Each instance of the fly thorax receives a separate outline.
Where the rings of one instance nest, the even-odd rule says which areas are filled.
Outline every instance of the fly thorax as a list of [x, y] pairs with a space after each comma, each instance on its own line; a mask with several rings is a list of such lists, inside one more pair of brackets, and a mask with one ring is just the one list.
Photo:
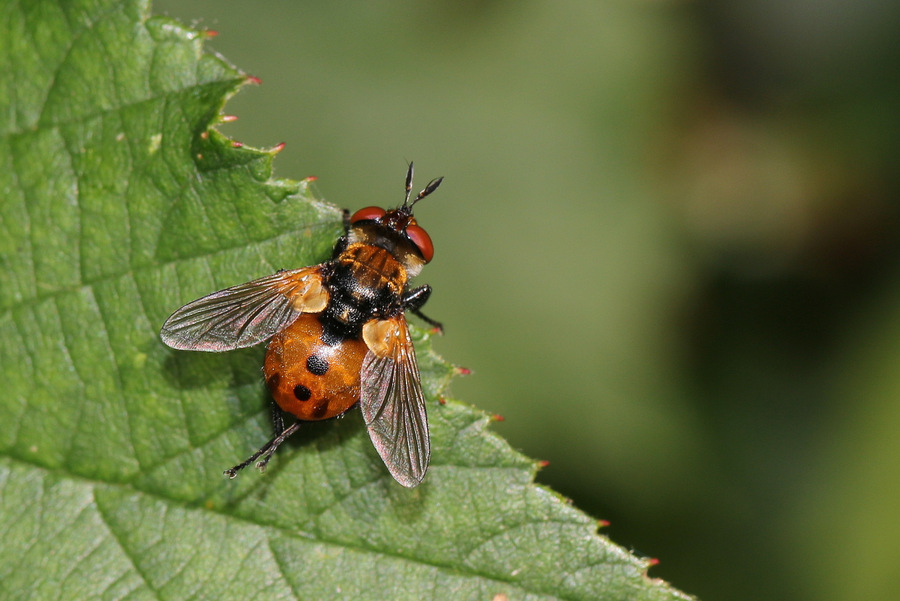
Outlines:
[[379, 247], [392, 255], [404, 268], [407, 279], [415, 278], [421, 271], [425, 262], [413, 243], [404, 235], [396, 231], [373, 222], [363, 222], [352, 227], [348, 234], [348, 238], [351, 245], [355, 243]]

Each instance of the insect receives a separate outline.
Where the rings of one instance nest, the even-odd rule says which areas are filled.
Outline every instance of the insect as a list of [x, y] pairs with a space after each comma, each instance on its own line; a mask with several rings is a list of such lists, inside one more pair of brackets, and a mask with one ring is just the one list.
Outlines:
[[[248, 347], [270, 339], [262, 371], [273, 399], [274, 437], [246, 460], [224, 472], [231, 478], [253, 462], [263, 471], [279, 445], [298, 430], [302, 422], [335, 418], [359, 404], [370, 438], [393, 478], [405, 487], [414, 487], [423, 481], [431, 455], [426, 409], [415, 353], [404, 313], [408, 310], [439, 330], [441, 325], [420, 312], [432, 292], [431, 286], [408, 287], [410, 282], [434, 256], [433, 241], [412, 215], [414, 205], [437, 189], [443, 178], [434, 179], [410, 202], [414, 167], [411, 162], [407, 173], [405, 200], [397, 209], [387, 210], [374, 206], [344, 213], [344, 234], [336, 241], [331, 259], [319, 265], [277, 273], [213, 293], [177, 309], [161, 327], [162, 342], [175, 349], [219, 352]], [[285, 428], [284, 413], [292, 414], [298, 419]]]

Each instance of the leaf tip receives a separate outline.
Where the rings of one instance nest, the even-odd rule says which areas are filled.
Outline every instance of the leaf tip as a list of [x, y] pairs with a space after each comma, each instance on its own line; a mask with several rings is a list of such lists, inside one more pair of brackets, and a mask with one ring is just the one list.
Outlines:
[[255, 76], [251, 75], [247, 75], [245, 78], [244, 83], [246, 83], [256, 85], [261, 85], [263, 81], [259, 78]]
[[660, 564], [660, 560], [654, 557], [644, 558], [644, 563], [643, 576], [646, 578], [650, 578], [648, 574], [649, 570], [654, 567]]
[[269, 152], [270, 154], [275, 155], [279, 153], [286, 147], [286, 143], [285, 142], [281, 142], [272, 148]]
[[223, 123], [228, 123], [233, 122], [238, 120], [238, 117], [234, 115], [223, 115], [218, 119]]
[[506, 420], [505, 419], [502, 415], [498, 414], [492, 414], [489, 419], [493, 422], [503, 422]]

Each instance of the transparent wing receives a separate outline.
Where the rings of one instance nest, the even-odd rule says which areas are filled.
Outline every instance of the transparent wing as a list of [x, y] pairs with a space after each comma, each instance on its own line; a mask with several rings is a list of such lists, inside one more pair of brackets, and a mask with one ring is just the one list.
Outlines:
[[183, 306], [172, 314], [162, 326], [161, 337], [164, 343], [175, 349], [218, 352], [251, 346], [268, 339], [294, 321], [301, 313], [322, 311], [328, 303], [328, 293], [323, 287], [320, 265], [291, 271], [284, 271], [216, 292]]
[[370, 350], [364, 359], [361, 372], [361, 394], [360, 405], [372, 442], [392, 475], [402, 486], [413, 487], [423, 481], [430, 457], [430, 443], [426, 409], [415, 353], [405, 318], [400, 315], [389, 320], [369, 322], [364, 328], [364, 338]]

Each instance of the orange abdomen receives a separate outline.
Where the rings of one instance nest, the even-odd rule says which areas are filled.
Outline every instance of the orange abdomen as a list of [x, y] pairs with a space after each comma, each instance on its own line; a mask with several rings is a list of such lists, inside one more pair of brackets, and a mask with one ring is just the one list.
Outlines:
[[367, 350], [365, 343], [359, 338], [344, 338], [327, 345], [322, 339], [323, 327], [318, 314], [302, 314], [295, 322], [273, 337], [269, 344], [264, 365], [264, 372], [267, 385], [273, 397], [280, 408], [302, 420], [310, 421], [327, 419], [342, 414], [356, 404], [360, 397], [360, 374], [362, 362]]

